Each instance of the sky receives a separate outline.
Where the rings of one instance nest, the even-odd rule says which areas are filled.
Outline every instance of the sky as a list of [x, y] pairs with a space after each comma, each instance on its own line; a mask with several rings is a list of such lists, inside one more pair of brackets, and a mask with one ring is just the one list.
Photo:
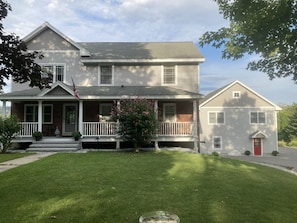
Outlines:
[[[215, 31], [224, 26], [228, 26], [228, 21], [223, 19], [222, 15], [219, 12], [217, 4], [212, 0], [173, 0], [169, 1], [151, 0], [6, 0], [12, 5], [12, 10], [3, 21], [4, 29], [6, 33], [14, 33], [22, 38], [47, 21], [61, 32], [75, 41], [82, 42], [147, 42], [192, 41], [196, 44], [204, 56], [206, 60], [200, 67], [200, 93], [207, 94], [236, 80], [240, 81], [267, 99], [276, 104], [291, 104], [297, 102], [297, 86], [290, 78], [285, 78], [269, 80], [268, 76], [264, 73], [250, 71], [246, 69], [248, 62], [254, 59], [252, 56], [247, 56], [239, 60], [225, 60], [221, 59], [221, 50], [208, 46], [201, 47], [198, 42], [203, 33], [207, 31]], [[9, 87], [5, 87], [5, 92], [9, 92]]]

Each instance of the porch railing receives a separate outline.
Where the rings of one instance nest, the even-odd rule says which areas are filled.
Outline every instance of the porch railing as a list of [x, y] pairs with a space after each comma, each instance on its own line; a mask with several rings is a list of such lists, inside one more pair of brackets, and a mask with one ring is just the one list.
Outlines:
[[[160, 122], [159, 125], [158, 135], [161, 136], [186, 136], [193, 135], [194, 122]], [[115, 136], [117, 133], [117, 123], [115, 122], [83, 122], [83, 130], [82, 134], [85, 136]], [[27, 137], [32, 136], [32, 132], [38, 131], [38, 123], [36, 122], [23, 122], [19, 124], [23, 127], [21, 129], [17, 135], [19, 137]]]
[[15, 135], [18, 137], [27, 137], [32, 136], [32, 133], [36, 131], [38, 131], [38, 122], [23, 122], [19, 123], [21, 126], [21, 130]]
[[180, 136], [193, 135], [193, 126], [194, 126], [193, 122], [161, 122], [159, 125], [159, 130], [158, 134], [161, 136]]
[[115, 122], [83, 122], [83, 133], [81, 133], [85, 136], [114, 136], [116, 135], [117, 123]]

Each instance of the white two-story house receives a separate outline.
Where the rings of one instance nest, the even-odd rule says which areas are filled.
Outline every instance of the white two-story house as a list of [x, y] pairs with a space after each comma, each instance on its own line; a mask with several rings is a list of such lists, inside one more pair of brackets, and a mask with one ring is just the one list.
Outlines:
[[[199, 92], [199, 66], [205, 59], [193, 42], [75, 42], [51, 25], [46, 22], [24, 38], [29, 51], [40, 51], [45, 57], [41, 60], [35, 60], [45, 72], [53, 73], [53, 83], [50, 89], [31, 88], [26, 84], [12, 83], [11, 93], [0, 95], [0, 99], [5, 107], [7, 102], [11, 102], [11, 113], [17, 115], [21, 122], [22, 130], [18, 133], [16, 140], [32, 140], [32, 132], [41, 131], [44, 137], [54, 137], [58, 128], [60, 137], [71, 137], [73, 132], [78, 131], [82, 134], [81, 143], [96, 142], [113, 143], [116, 149], [121, 148], [121, 140], [116, 131], [117, 122], [110, 121], [110, 113], [112, 108], [119, 100], [134, 97], [140, 97], [154, 100], [156, 117], [159, 121], [158, 133], [154, 142], [156, 147], [162, 142], [191, 142], [195, 150], [198, 146], [198, 101], [203, 97]], [[73, 82], [80, 97], [77, 98], [73, 89]]]

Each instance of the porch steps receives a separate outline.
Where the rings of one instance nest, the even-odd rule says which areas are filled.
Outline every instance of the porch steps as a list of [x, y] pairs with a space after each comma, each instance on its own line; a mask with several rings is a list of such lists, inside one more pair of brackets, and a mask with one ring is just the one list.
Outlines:
[[81, 149], [81, 145], [80, 141], [75, 141], [71, 138], [59, 138], [51, 137], [53, 138], [48, 137], [50, 138], [43, 138], [42, 140], [38, 141], [33, 141], [32, 143], [26, 151], [43, 152], [70, 152], [77, 151]]

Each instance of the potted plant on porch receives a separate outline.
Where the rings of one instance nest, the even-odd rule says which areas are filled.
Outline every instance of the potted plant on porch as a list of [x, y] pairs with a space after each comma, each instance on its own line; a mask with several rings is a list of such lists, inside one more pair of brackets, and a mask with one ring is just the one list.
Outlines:
[[81, 138], [82, 134], [78, 131], [72, 133], [72, 137], [73, 137], [75, 141], [77, 141]]
[[42, 132], [38, 131], [34, 131], [36, 132], [33, 132], [32, 136], [36, 141], [40, 141], [41, 140], [43, 136]]

